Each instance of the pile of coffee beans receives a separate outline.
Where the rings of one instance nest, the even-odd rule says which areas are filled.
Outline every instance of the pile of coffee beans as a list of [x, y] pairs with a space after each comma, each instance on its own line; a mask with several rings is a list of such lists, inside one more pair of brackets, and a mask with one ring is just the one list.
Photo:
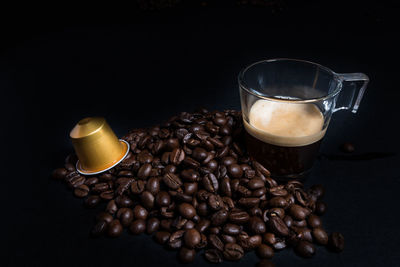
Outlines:
[[302, 257], [312, 257], [316, 251], [315, 244], [326, 246], [336, 252], [342, 251], [344, 246], [344, 235], [334, 232], [329, 235], [323, 228], [320, 216], [325, 213], [326, 205], [322, 200], [324, 189], [321, 185], [315, 185], [306, 191], [301, 182], [294, 180], [281, 185], [270, 177], [270, 172], [259, 163], [251, 159], [246, 153], [243, 138], [244, 129], [240, 112], [231, 110], [210, 112], [202, 108], [199, 112], [189, 113], [184, 112], [161, 125], [146, 129], [134, 129], [122, 138], [130, 143], [130, 151], [127, 157], [115, 167], [101, 174], [94, 176], [85, 176], [78, 173], [75, 168], [77, 158], [73, 153], [67, 157], [63, 168], [56, 169], [53, 173], [53, 178], [65, 181], [76, 197], [84, 198], [85, 206], [92, 209], [102, 202], [107, 202], [105, 210], [99, 213], [91, 233], [94, 238], [103, 235], [111, 237], [119, 237], [126, 227], [133, 236], [145, 233], [153, 236], [155, 241], [169, 249], [178, 250], [178, 259], [185, 264], [194, 260], [197, 253], [201, 253], [209, 262], [219, 263], [224, 260], [239, 261], [247, 251], [254, 250], [261, 259], [258, 266], [273, 266], [267, 259], [273, 258], [274, 253], [288, 247], [293, 247], [295, 252]]

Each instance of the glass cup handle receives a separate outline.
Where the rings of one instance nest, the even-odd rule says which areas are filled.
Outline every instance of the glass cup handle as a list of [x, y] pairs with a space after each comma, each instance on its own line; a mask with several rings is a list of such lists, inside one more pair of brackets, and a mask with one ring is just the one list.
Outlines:
[[[345, 102], [347, 98], [347, 104], [343, 104], [342, 106], [333, 108], [333, 112], [340, 110], [345, 110], [352, 109], [352, 113], [356, 113], [358, 109], [363, 96], [365, 90], [369, 82], [369, 78], [366, 74], [362, 73], [351, 73], [341, 74], [335, 73], [340, 81], [342, 88], [340, 92], [338, 102]], [[358, 88], [358, 94], [354, 102], [354, 98], [356, 94]], [[351, 87], [350, 90], [347, 89], [347, 87]], [[362, 83], [360, 87], [360, 82]]]

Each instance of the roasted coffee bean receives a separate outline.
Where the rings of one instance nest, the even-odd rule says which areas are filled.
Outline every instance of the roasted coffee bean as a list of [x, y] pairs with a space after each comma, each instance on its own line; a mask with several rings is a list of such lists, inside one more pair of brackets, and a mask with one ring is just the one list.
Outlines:
[[185, 232], [185, 230], [179, 230], [175, 232], [174, 232], [171, 234], [169, 239], [167, 243], [168, 247], [172, 249], [178, 249], [182, 247], [182, 243], [183, 243], [182, 239]]
[[173, 149], [170, 155], [170, 161], [173, 165], [177, 166], [178, 165], [183, 161], [185, 157], [185, 153], [182, 149], [178, 148], [174, 148], [176, 149]]
[[212, 193], [214, 193], [218, 190], [219, 186], [218, 181], [216, 177], [213, 173], [212, 173], [205, 175], [202, 179], [202, 183], [204, 188], [208, 191]]
[[200, 177], [199, 173], [196, 171], [192, 169], [186, 169], [181, 172], [181, 177], [185, 180], [190, 182], [194, 182], [199, 181]]
[[183, 184], [184, 188], [184, 193], [187, 195], [193, 195], [197, 192], [198, 188], [198, 184], [194, 182], [192, 183], [185, 183]]
[[117, 237], [121, 235], [123, 230], [123, 228], [119, 220], [115, 219], [115, 220], [108, 224], [107, 229], [107, 235], [111, 237]]
[[227, 209], [232, 210], [235, 206], [235, 204], [233, 200], [231, 199], [233, 198], [228, 197], [224, 196], [226, 197], [222, 197], [223, 202], [225, 206], [225, 208], [229, 208]]
[[88, 208], [93, 208], [95, 207], [100, 203], [101, 199], [98, 195], [92, 195], [88, 197], [85, 202], [85, 206]]
[[270, 199], [269, 204], [272, 207], [286, 208], [288, 205], [288, 204], [285, 198], [281, 197], [274, 197]]
[[151, 218], [147, 220], [146, 229], [146, 233], [148, 234], [152, 234], [158, 230], [160, 226], [160, 220], [158, 218], [154, 217]]
[[321, 201], [317, 201], [316, 204], [315, 209], [315, 213], [318, 215], [323, 215], [326, 211], [326, 205], [325, 203]]
[[191, 219], [196, 215], [196, 211], [194, 207], [190, 204], [186, 203], [183, 203], [179, 205], [179, 212], [181, 215], [182, 216], [187, 219]]
[[84, 184], [83, 184], [79, 186], [74, 189], [74, 195], [77, 197], [82, 198], [87, 196], [90, 190], [88, 186]]
[[146, 190], [150, 192], [152, 195], [156, 195], [160, 190], [160, 183], [158, 178], [157, 177], [153, 177], [149, 179], [148, 180], [146, 184]]
[[146, 228], [146, 221], [142, 219], [135, 219], [131, 224], [129, 228], [132, 234], [137, 235], [138, 235], [145, 232]]
[[67, 183], [70, 188], [76, 188], [84, 184], [86, 180], [86, 178], [85, 177], [80, 175], [75, 175], [77, 176], [72, 177]]
[[124, 195], [122, 196], [117, 196], [115, 199], [115, 201], [119, 208], [120, 207], [129, 207], [133, 205], [133, 200], [129, 197]]
[[203, 189], [201, 189], [197, 192], [196, 196], [199, 201], [207, 201], [209, 197], [212, 194]]
[[201, 219], [197, 225], [194, 227], [201, 233], [202, 233], [206, 230], [207, 230], [210, 225], [210, 220], [206, 219]]
[[237, 185], [237, 191], [241, 196], [245, 197], [249, 197], [253, 194], [252, 193], [250, 190], [243, 186], [239, 185], [238, 187]]
[[258, 205], [260, 201], [260, 199], [258, 198], [241, 198], [238, 200], [238, 204], [243, 207], [248, 208], [254, 207]]
[[225, 147], [221, 148], [217, 151], [216, 158], [220, 159], [225, 157], [228, 156], [229, 150], [229, 146], [223, 146]]
[[179, 251], [178, 255], [178, 259], [179, 259], [181, 263], [189, 263], [193, 262], [195, 258], [196, 252], [194, 249], [190, 249], [185, 247], [182, 247]]
[[106, 190], [108, 191], [101, 192], [100, 196], [102, 200], [103, 199], [106, 200], [110, 200], [114, 198], [114, 191], [112, 190]]
[[274, 252], [273, 248], [265, 244], [260, 244], [262, 245], [259, 245], [256, 252], [259, 257], [262, 258], [267, 258], [269, 259], [273, 257], [274, 256]]
[[198, 169], [196, 168], [200, 167], [200, 163], [192, 158], [188, 156], [184, 158], [183, 162], [185, 165], [191, 167], [189, 168]]
[[215, 249], [206, 249], [204, 255], [205, 257], [209, 262], [214, 263], [221, 263], [223, 261], [223, 257], [222, 254], [219, 250]]
[[231, 261], [235, 261], [241, 259], [244, 255], [244, 251], [242, 247], [237, 244], [231, 243], [226, 243], [224, 247], [223, 255], [225, 259]]
[[313, 244], [307, 241], [299, 241], [297, 245], [295, 247], [295, 249], [294, 249], [297, 254], [302, 257], [308, 258], [312, 257], [315, 253], [315, 248]]
[[103, 220], [102, 221], [98, 221], [93, 227], [90, 234], [91, 234], [92, 237], [98, 237], [100, 236], [106, 231], [107, 227], [107, 222]]
[[212, 210], [220, 210], [224, 205], [222, 198], [219, 195], [212, 194], [208, 197], [207, 201], [209, 206]]
[[152, 168], [151, 164], [147, 163], [147, 164], [142, 165], [139, 170], [137, 174], [137, 177], [141, 179], [146, 179], [150, 174]]
[[220, 234], [221, 230], [221, 227], [217, 226], [219, 227], [213, 227], [209, 228], [208, 232], [209, 234], [213, 234], [217, 235]]
[[268, 232], [263, 234], [263, 242], [265, 242], [267, 244], [272, 245], [276, 243], [277, 241], [275, 237], [275, 234]]
[[256, 216], [253, 216], [252, 218], [251, 216], [248, 222], [249, 229], [255, 234], [262, 234], [266, 232], [266, 226], [263, 220], [260, 218]]
[[108, 183], [105, 182], [101, 183], [95, 184], [93, 188], [92, 189], [93, 192], [98, 193], [99, 193], [109, 190], [109, 186]]
[[329, 237], [328, 245], [329, 249], [330, 249], [335, 252], [339, 252], [343, 251], [344, 247], [344, 238], [342, 234], [337, 232], [333, 232]]
[[239, 234], [241, 230], [241, 228], [240, 226], [235, 224], [228, 223], [223, 226], [223, 231], [225, 234], [232, 235], [234, 236]]
[[228, 217], [228, 211], [224, 210], [220, 210], [216, 212], [211, 216], [211, 224], [215, 226], [219, 226], [223, 224], [227, 221]]
[[178, 230], [182, 229], [184, 225], [185, 225], [188, 220], [180, 216], [176, 217], [175, 218], [172, 222], [171, 227], [172, 227]]
[[170, 205], [171, 201], [170, 195], [166, 192], [165, 191], [161, 191], [156, 195], [155, 200], [156, 204], [161, 207], [166, 207]]
[[64, 168], [57, 168], [59, 169], [55, 169], [52, 174], [52, 178], [57, 180], [61, 180], [65, 178], [68, 173], [68, 171]]
[[154, 206], [154, 202], [155, 200], [154, 196], [148, 191], [144, 191], [144, 193], [143, 191], [140, 197], [141, 201], [141, 202], [143, 205], [147, 210], [151, 210]]
[[312, 228], [317, 228], [321, 226], [322, 226], [322, 222], [319, 216], [312, 214], [310, 214], [307, 220], [308, 225]]
[[197, 210], [197, 214], [201, 216], [207, 216], [208, 212], [209, 212], [207, 204], [208, 203], [202, 202], [198, 204]]
[[307, 209], [303, 207], [296, 204], [290, 206], [289, 211], [290, 214], [294, 219], [299, 220], [304, 220], [309, 215], [310, 211]]
[[135, 219], [139, 219], [146, 220], [148, 215], [148, 211], [142, 206], [140, 205], [136, 205], [133, 210], [134, 217]]
[[283, 219], [285, 215], [285, 213], [284, 209], [280, 208], [272, 208], [268, 210], [268, 217], [270, 217], [274, 215], [274, 214], [280, 218]]
[[87, 178], [84, 184], [90, 187], [91, 187], [98, 183], [99, 181], [100, 180], [96, 177], [89, 177], [91, 178]]
[[210, 161], [205, 164], [207, 164], [206, 167], [212, 171], [214, 172], [218, 167], [218, 162], [212, 159], [211, 161], [210, 159]]
[[232, 192], [230, 183], [230, 179], [227, 177], [225, 177], [221, 179], [220, 184], [220, 190], [222, 194], [222, 195], [230, 197], [232, 196]]
[[144, 150], [142, 151], [137, 155], [137, 159], [140, 163], [141, 164], [146, 164], [151, 163], [153, 159], [153, 155], [150, 155], [152, 154], [148, 152], [150, 151]]
[[105, 221], [107, 224], [111, 222], [114, 219], [113, 216], [106, 212], [100, 212], [100, 213], [96, 215], [96, 220], [97, 222], [101, 221]]
[[224, 249], [224, 244], [220, 238], [216, 235], [214, 234], [210, 234], [208, 238], [208, 242], [211, 247], [220, 250], [218, 251], [223, 251]]
[[[270, 173], [266, 168], [256, 161], [253, 161], [252, 164], [256, 171], [257, 172], [258, 172], [265, 176], [265, 177], [269, 177], [270, 175]], [[276, 182], [275, 183], [276, 185]]]
[[300, 227], [306, 227], [307, 225], [307, 221], [305, 220], [293, 220], [293, 226]]
[[166, 243], [169, 239], [170, 235], [170, 233], [165, 231], [159, 231], [155, 233], [153, 237], [156, 242], [162, 245]]
[[117, 213], [117, 217], [120, 221], [123, 226], [126, 227], [130, 225], [133, 220], [133, 213], [132, 209], [128, 208], [120, 208]]
[[236, 164], [232, 164], [228, 166], [227, 169], [230, 174], [233, 178], [241, 178], [243, 174], [243, 171], [241, 167], [239, 166], [241, 165]]
[[166, 173], [163, 177], [163, 182], [170, 188], [175, 190], [179, 188], [183, 184], [179, 177], [176, 175], [172, 173]]
[[234, 236], [225, 234], [222, 234], [221, 237], [223, 242], [226, 243], [236, 243], [236, 238]]
[[321, 199], [324, 195], [325, 194], [325, 190], [323, 186], [320, 184], [315, 185], [311, 186], [311, 187], [308, 193], [311, 195], [316, 196], [314, 197], [318, 200]]
[[319, 227], [312, 229], [312, 235], [314, 239], [318, 244], [323, 245], [327, 245], [328, 243], [328, 236], [325, 230]]
[[140, 180], [136, 181], [133, 181], [130, 187], [131, 188], [131, 192], [134, 194], [138, 194], [142, 193], [145, 189], [146, 183], [144, 181]]
[[190, 229], [185, 231], [183, 238], [185, 245], [189, 248], [195, 248], [201, 241], [201, 236], [199, 232], [195, 229]]
[[110, 200], [112, 201], [109, 201], [106, 207], [106, 211], [112, 215], [116, 213], [118, 209], [117, 204], [116, 206], [115, 200]]
[[250, 180], [247, 184], [247, 185], [249, 188], [249, 189], [253, 190], [261, 188], [265, 187], [264, 186], [264, 181], [259, 178], [254, 178]]
[[286, 226], [290, 228], [293, 224], [294, 221], [293, 221], [292, 217], [291, 217], [287, 215], [287, 216], [284, 217], [283, 220], [285, 222]]
[[194, 229], [196, 225], [196, 223], [191, 220], [187, 220], [187, 221], [184, 226], [184, 229], [188, 230], [189, 229]]
[[247, 223], [250, 217], [248, 213], [244, 211], [236, 210], [238, 211], [231, 211], [229, 215], [229, 221], [235, 224], [243, 224]]
[[[172, 151], [174, 149], [179, 147], [179, 140], [176, 138], [170, 138], [166, 140], [165, 143], [166, 148], [168, 151]], [[182, 129], [185, 131], [186, 131], [186, 129]], [[179, 132], [182, 133], [182, 130]]]
[[274, 233], [277, 235], [282, 236], [286, 236], [289, 234], [289, 230], [287, 226], [282, 219], [277, 216], [271, 216], [268, 222], [269, 229]]
[[301, 227], [293, 226], [290, 228], [295, 231], [297, 234], [297, 239], [302, 240], [308, 241], [309, 242], [313, 242], [312, 234], [310, 229], [305, 227]]

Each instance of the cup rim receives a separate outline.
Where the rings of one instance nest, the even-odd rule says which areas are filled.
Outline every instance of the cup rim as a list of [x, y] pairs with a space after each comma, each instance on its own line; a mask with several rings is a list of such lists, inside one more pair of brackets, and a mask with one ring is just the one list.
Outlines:
[[335, 96], [339, 93], [341, 89], [340, 85], [331, 93], [321, 97], [316, 98], [302, 99], [301, 100], [295, 99], [286, 99], [278, 98], [274, 96], [269, 96], [261, 94], [256, 91], [250, 90], [246, 85], [244, 79], [244, 75], [248, 69], [258, 64], [265, 63], [280, 61], [292, 61], [306, 63], [311, 65], [315, 65], [331, 74], [335, 80], [340, 81], [339, 75], [329, 68], [317, 63], [310, 61], [300, 59], [288, 58], [273, 58], [271, 59], [267, 59], [258, 61], [251, 64], [242, 69], [239, 73], [238, 78], [239, 87], [249, 93], [259, 98], [267, 100], [279, 102], [302, 103], [312, 103], [325, 100], [331, 98]]

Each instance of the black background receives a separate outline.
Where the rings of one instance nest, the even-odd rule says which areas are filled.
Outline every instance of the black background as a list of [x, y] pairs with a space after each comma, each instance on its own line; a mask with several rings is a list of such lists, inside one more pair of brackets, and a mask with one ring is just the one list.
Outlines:
[[[64, 185], [49, 179], [50, 172], [63, 164], [65, 156], [73, 150], [67, 135], [79, 119], [88, 116], [104, 116], [119, 137], [132, 128], [155, 125], [182, 111], [191, 111], [200, 106], [215, 109], [240, 108], [236, 76], [241, 68], [255, 61], [268, 58], [289, 57], [310, 60], [325, 65], [338, 72], [365, 72], [371, 80], [357, 115], [344, 111], [334, 114], [321, 150], [321, 156], [306, 184], [322, 183], [326, 188], [327, 213], [323, 218], [326, 230], [343, 232], [347, 246], [342, 254], [332, 254], [320, 246], [315, 257], [307, 260], [299, 258], [290, 249], [277, 253], [272, 261], [278, 266], [394, 266], [400, 265], [398, 218], [398, 189], [400, 185], [399, 163], [398, 100], [400, 96], [398, 85], [398, 22], [399, 10], [394, 1], [355, 2], [335, 1], [280, 2], [282, 8], [272, 12], [270, 7], [238, 6], [227, 0], [203, 7], [195, 0], [191, 5], [183, 4], [170, 8], [152, 11], [126, 6], [67, 4], [33, 4], [1, 8], [0, 65], [2, 165], [1, 185], [2, 221], [1, 239], [5, 245], [3, 266], [31, 265], [36, 266], [175, 266], [175, 252], [167, 252], [144, 235], [135, 237], [127, 233], [116, 239], [87, 237], [98, 210], [86, 210]], [[355, 142], [357, 155], [374, 157], [362, 160], [343, 156], [337, 148], [344, 141]], [[221, 266], [250, 266], [259, 261], [253, 252], [237, 263], [224, 262]], [[193, 267], [209, 264], [198, 254]]]

